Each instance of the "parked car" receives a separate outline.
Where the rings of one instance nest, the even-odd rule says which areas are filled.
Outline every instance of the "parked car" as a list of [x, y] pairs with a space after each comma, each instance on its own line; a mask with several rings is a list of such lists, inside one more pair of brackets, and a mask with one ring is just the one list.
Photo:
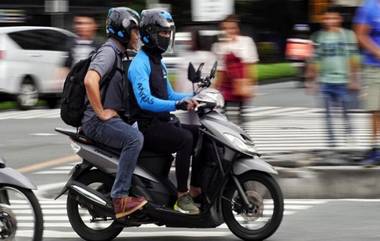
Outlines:
[[17, 102], [20, 109], [28, 109], [36, 105], [39, 99], [47, 100], [48, 107], [55, 107], [62, 90], [64, 80], [59, 75], [59, 69], [63, 64], [67, 55], [67, 42], [76, 35], [66, 30], [50, 27], [29, 27], [0, 27], [0, 94], [14, 98]]

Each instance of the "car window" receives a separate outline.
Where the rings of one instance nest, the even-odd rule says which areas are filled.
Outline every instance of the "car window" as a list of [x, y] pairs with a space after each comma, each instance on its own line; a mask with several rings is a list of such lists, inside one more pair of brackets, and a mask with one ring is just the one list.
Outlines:
[[68, 39], [68, 36], [60, 32], [53, 30], [49, 30], [41, 29], [39, 30], [28, 30], [10, 33], [8, 34], [10, 38], [14, 40], [21, 48], [31, 50], [42, 50], [61, 51], [65, 51], [66, 45], [63, 43], [66, 43]]
[[68, 49], [67, 48], [66, 44], [69, 39], [70, 38], [66, 35], [58, 31], [52, 30], [40, 30], [41, 34], [43, 34], [45, 37], [46, 44], [45, 47], [46, 50], [59, 51], [65, 51]]

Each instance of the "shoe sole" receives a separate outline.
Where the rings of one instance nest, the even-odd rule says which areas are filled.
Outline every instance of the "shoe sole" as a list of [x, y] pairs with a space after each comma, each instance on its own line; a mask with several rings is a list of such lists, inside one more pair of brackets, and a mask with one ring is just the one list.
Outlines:
[[144, 201], [140, 204], [131, 210], [130, 210], [127, 212], [119, 213], [114, 216], [118, 219], [119, 219], [124, 217], [130, 215], [143, 207], [149, 202], [145, 200], [146, 201]]

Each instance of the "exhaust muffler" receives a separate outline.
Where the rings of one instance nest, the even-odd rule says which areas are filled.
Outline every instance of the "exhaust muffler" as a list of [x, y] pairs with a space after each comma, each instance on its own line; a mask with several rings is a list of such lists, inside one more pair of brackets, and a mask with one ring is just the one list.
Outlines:
[[75, 195], [77, 200], [82, 204], [84, 204], [87, 206], [91, 205], [90, 207], [94, 209], [95, 211], [97, 207], [98, 208], [102, 210], [100, 211], [105, 211], [110, 214], [114, 214], [113, 206], [111, 200], [109, 199], [103, 194], [81, 183], [76, 181], [71, 181], [67, 186], [68, 189]]

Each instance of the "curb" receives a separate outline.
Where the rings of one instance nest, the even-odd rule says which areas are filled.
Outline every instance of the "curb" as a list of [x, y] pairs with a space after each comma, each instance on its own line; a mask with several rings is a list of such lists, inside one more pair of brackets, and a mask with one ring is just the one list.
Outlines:
[[310, 198], [314, 199], [323, 198], [380, 198], [380, 167], [368, 168], [353, 166], [342, 166], [338, 167], [334, 166], [320, 166], [318, 167], [288, 168], [277, 168], [279, 175], [277, 179], [283, 191], [285, 198]]

